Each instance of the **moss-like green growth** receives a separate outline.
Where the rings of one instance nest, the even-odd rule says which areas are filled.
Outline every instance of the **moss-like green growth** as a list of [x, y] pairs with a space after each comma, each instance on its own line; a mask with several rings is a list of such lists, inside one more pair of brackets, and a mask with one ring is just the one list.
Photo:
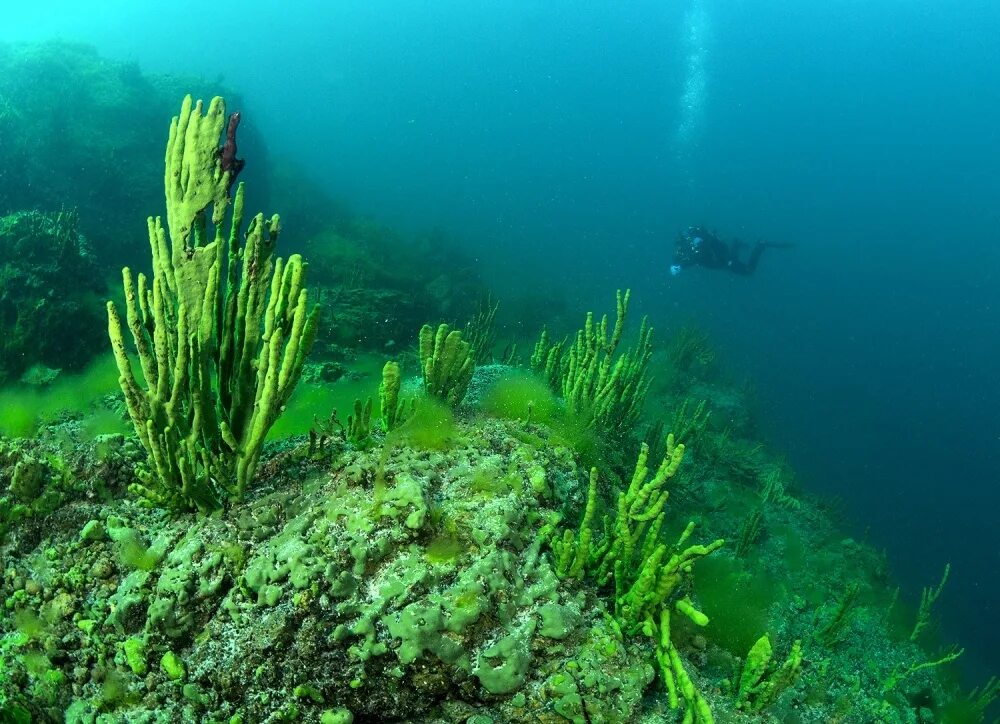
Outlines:
[[119, 549], [119, 556], [122, 563], [127, 567], [145, 571], [149, 571], [154, 569], [157, 561], [155, 556], [150, 554], [148, 548], [141, 543], [136, 537], [126, 537], [118, 541]]
[[447, 405], [432, 398], [425, 398], [418, 401], [411, 416], [389, 436], [403, 441], [415, 448], [425, 450], [446, 450], [456, 434], [454, 415]]
[[984, 721], [986, 712], [996, 700], [1000, 699], [1000, 679], [992, 677], [989, 681], [973, 690], [965, 696], [959, 696], [942, 707], [937, 713], [942, 724], [978, 724]]
[[468, 479], [468, 487], [469, 491], [488, 498], [506, 494], [512, 491], [518, 493], [523, 490], [525, 481], [516, 471], [504, 471], [496, 460], [488, 459], [475, 467]]
[[581, 465], [586, 468], [596, 466], [601, 467], [604, 463], [600, 437], [598, 433], [593, 426], [589, 425], [586, 419], [571, 413], [552, 421], [552, 435], [550, 439], [550, 444], [564, 446], [572, 450], [580, 459]]
[[694, 587], [701, 608], [711, 621], [702, 631], [707, 638], [736, 656], [742, 657], [769, 628], [768, 610], [778, 594], [776, 584], [761, 570], [750, 570], [739, 560], [724, 556], [713, 556], [699, 561], [698, 574], [694, 579]]
[[[791, 525], [780, 525], [769, 529], [769, 534], [775, 536], [782, 544], [782, 564], [786, 571], [797, 573], [804, 572], [810, 561], [809, 553], [801, 536], [801, 532]], [[798, 590], [799, 595], [806, 595], [804, 591]]]
[[101, 359], [96, 361], [79, 374], [62, 374], [50, 385], [40, 388], [16, 387], [0, 391], [0, 407], [3, 411], [0, 421], [0, 434], [10, 437], [27, 437], [35, 432], [39, 424], [60, 414], [73, 413], [84, 414], [84, 430], [86, 435], [125, 431], [126, 427], [118, 417], [100, 409], [93, 409], [94, 404], [103, 396], [117, 391], [118, 372], [112, 360]]
[[548, 384], [531, 374], [518, 371], [513, 371], [503, 376], [492, 385], [481, 401], [481, 409], [492, 416], [504, 419], [529, 420], [533, 422], [548, 423], [554, 418], [558, 410], [558, 405], [554, 394]]
[[37, 639], [45, 632], [45, 626], [42, 620], [32, 611], [21, 609], [14, 612], [14, 619], [15, 629], [25, 642]]
[[0, 715], [3, 721], [9, 721], [13, 724], [31, 724], [32, 720], [29, 710], [16, 702], [2, 701], [0, 704]]
[[83, 419], [81, 429], [82, 434], [85, 439], [94, 439], [102, 436], [128, 434], [130, 431], [127, 423], [121, 415], [111, 410], [103, 409], [98, 409]]
[[465, 551], [466, 547], [457, 539], [451, 536], [441, 536], [431, 541], [428, 545], [425, 552], [425, 556], [428, 561], [432, 563], [444, 563], [453, 561]]
[[34, 397], [33, 393], [21, 394], [7, 392], [2, 395], [0, 402], [4, 412], [0, 426], [0, 433], [12, 437], [25, 437], [31, 434], [35, 429], [39, 420], [37, 408], [33, 404]]

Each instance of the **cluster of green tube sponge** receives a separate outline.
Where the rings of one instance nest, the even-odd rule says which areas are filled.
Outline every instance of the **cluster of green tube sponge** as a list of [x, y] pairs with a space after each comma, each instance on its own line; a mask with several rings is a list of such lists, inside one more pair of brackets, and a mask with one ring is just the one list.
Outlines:
[[651, 479], [648, 466], [649, 446], [643, 442], [628, 489], [618, 491], [616, 515], [604, 517], [604, 536], [596, 536], [594, 526], [598, 501], [597, 469], [591, 471], [584, 514], [578, 530], [567, 529], [551, 538], [557, 574], [565, 578], [592, 578], [600, 587], [612, 583], [615, 620], [626, 635], [645, 634], [654, 640], [661, 672], [673, 708], [679, 706], [678, 687], [683, 696], [691, 721], [711, 724], [712, 716], [707, 703], [692, 683], [670, 638], [670, 614], [672, 608], [699, 626], [708, 625], [708, 617], [696, 608], [689, 598], [678, 593], [683, 580], [689, 576], [694, 562], [720, 548], [725, 543], [720, 538], [707, 545], [686, 545], [695, 527], [690, 522], [674, 545], [663, 544], [660, 535], [665, 518], [664, 509], [669, 493], [664, 485], [677, 474], [686, 449], [671, 434], [666, 437], [666, 454]]
[[394, 361], [389, 361], [383, 366], [382, 379], [379, 389], [380, 415], [384, 431], [388, 432], [394, 429], [405, 418], [405, 404], [400, 400], [401, 378], [400, 365]]
[[[159, 216], [147, 220], [153, 265], [152, 278], [123, 269], [127, 324], [138, 358], [138, 376], [126, 348], [124, 325], [113, 303], [107, 302], [109, 332], [130, 417], [152, 464], [152, 471], [134, 490], [156, 504], [209, 511], [221, 507], [227, 498], [240, 498], [256, 468], [266, 436], [294, 389], [316, 335], [317, 309], [310, 310], [304, 282], [305, 265], [300, 256], [273, 259], [279, 232], [279, 217], [255, 216], [243, 232], [244, 190], [240, 183], [232, 199], [229, 192], [239, 170], [218, 146], [227, 119], [223, 99], [214, 97], [207, 110], [187, 96], [171, 125], [166, 157], [166, 230]], [[230, 118], [227, 142], [234, 141], [235, 124]]]
[[774, 703], [782, 692], [793, 684], [798, 678], [803, 660], [800, 641], [795, 641], [788, 656], [779, 667], [772, 662], [773, 653], [769, 638], [765, 633], [751, 648], [746, 657], [737, 693], [737, 709], [759, 713]]
[[419, 355], [423, 376], [425, 392], [430, 396], [443, 400], [453, 407], [457, 407], [463, 400], [472, 378], [475, 366], [475, 359], [471, 345], [463, 339], [462, 331], [451, 330], [447, 324], [440, 324], [436, 331], [429, 325], [424, 325], [419, 334]]
[[615, 324], [611, 332], [606, 314], [596, 323], [593, 312], [588, 312], [584, 326], [569, 345], [564, 341], [552, 342], [544, 329], [534, 348], [530, 362], [533, 370], [547, 382], [565, 401], [567, 410], [586, 421], [588, 425], [614, 436], [624, 436], [632, 429], [639, 418], [649, 385], [646, 372], [652, 353], [652, 329], [643, 317], [636, 346], [619, 355], [618, 350], [624, 331], [631, 291], [617, 292]]

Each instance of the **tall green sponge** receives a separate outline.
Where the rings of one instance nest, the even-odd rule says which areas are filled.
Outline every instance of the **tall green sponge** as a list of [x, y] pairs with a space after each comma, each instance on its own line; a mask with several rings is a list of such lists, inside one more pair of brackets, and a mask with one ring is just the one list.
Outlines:
[[379, 389], [380, 413], [383, 430], [388, 433], [404, 422], [414, 411], [414, 399], [408, 401], [400, 399], [401, 381], [400, 365], [394, 361], [387, 361], [383, 368], [381, 383]]
[[[310, 309], [304, 284], [306, 265], [298, 254], [284, 260], [273, 256], [279, 233], [279, 217], [254, 216], [243, 234], [244, 188], [240, 183], [231, 199], [234, 171], [218, 144], [227, 120], [224, 100], [216, 96], [206, 110], [188, 96], [171, 124], [165, 160], [166, 230], [160, 217], [147, 219], [153, 269], [151, 278], [122, 269], [127, 324], [139, 362], [135, 368], [129, 358], [122, 321], [113, 303], [108, 301], [109, 332], [130, 417], [151, 461], [151, 470], [133, 490], [157, 504], [208, 511], [221, 507], [228, 498], [240, 498], [257, 467], [265, 437], [294, 390], [316, 335], [317, 308]], [[230, 119], [226, 149], [234, 138], [236, 124]]]
[[591, 426], [621, 437], [633, 428], [640, 415], [649, 386], [646, 373], [652, 352], [652, 329], [643, 317], [636, 346], [619, 355], [617, 351], [623, 335], [631, 292], [618, 290], [616, 297], [616, 316], [613, 328], [609, 329], [609, 319], [605, 314], [598, 323], [592, 312], [587, 314], [583, 328], [577, 332], [575, 341], [551, 342], [547, 332], [543, 331], [531, 357], [531, 368], [565, 399], [567, 409]]
[[450, 330], [449, 325], [441, 323], [436, 330], [429, 325], [424, 325], [419, 334], [419, 355], [423, 373], [424, 387], [427, 394], [445, 401], [452, 407], [457, 407], [462, 401], [471, 381], [475, 366], [474, 354], [470, 344], [463, 340], [462, 332], [458, 330]]

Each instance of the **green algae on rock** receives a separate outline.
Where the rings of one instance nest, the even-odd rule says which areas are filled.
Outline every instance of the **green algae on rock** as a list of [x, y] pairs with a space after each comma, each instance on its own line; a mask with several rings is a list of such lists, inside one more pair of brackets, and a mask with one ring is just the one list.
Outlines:
[[[671, 541], [684, 521], [696, 519], [707, 540], [738, 528], [748, 495], [764, 508], [764, 533], [744, 557], [734, 558], [723, 549], [703, 559], [681, 587], [678, 610], [704, 611], [710, 621], [690, 613], [658, 628], [662, 639], [623, 633], [611, 591], [590, 579], [556, 575], [559, 562], [541, 545], [553, 520], [584, 521], [590, 500], [598, 501], [589, 520], [600, 520], [619, 484], [595, 495], [577, 455], [546, 426], [484, 417], [472, 410], [450, 422], [448, 445], [421, 447], [397, 430], [359, 451], [338, 442], [330, 456], [310, 457], [306, 440], [271, 449], [249, 496], [223, 515], [169, 514], [122, 494], [129, 482], [120, 459], [113, 468], [79, 465], [99, 444], [82, 445], [66, 469], [75, 482], [58, 509], [46, 518], [15, 521], [2, 551], [6, 554], [0, 594], [7, 617], [0, 616], [0, 712], [20, 712], [41, 721], [320, 721], [497, 722], [678, 722], [685, 711], [717, 721], [916, 722], [949, 703], [935, 669], [920, 668], [929, 659], [909, 637], [913, 619], [898, 641], [891, 640], [877, 595], [882, 566], [874, 550], [844, 538], [808, 498], [789, 503], [713, 477], [719, 455], [744, 454], [743, 468], [769, 480], [774, 463], [762, 449], [749, 453], [735, 433], [704, 432], [701, 444], [715, 446], [712, 455], [692, 455], [675, 473], [663, 540]], [[832, 644], [811, 635], [833, 615], [845, 577], [860, 577], [862, 593]], [[762, 608], [748, 619], [749, 643], [714, 625], [728, 606], [746, 614]], [[689, 708], [670, 709], [665, 670]], [[752, 644], [766, 634], [774, 653], [772, 670]], [[745, 576], [764, 582], [770, 595], [752, 596], [740, 581]], [[99, 504], [88, 495], [102, 476], [114, 488]]]
[[[314, 465], [302, 484], [281, 477], [277, 490], [235, 506], [227, 518], [182, 516], [167, 519], [127, 498], [112, 505], [117, 530], [128, 530], [166, 552], [152, 570], [131, 569], [119, 556], [114, 539], [76, 534], [53, 538], [45, 546], [55, 551], [37, 592], [23, 597], [25, 604], [59, 589], [69, 568], [103, 569], [100, 585], [74, 604], [73, 616], [48, 623], [36, 642], [44, 652], [48, 641], [62, 640], [66, 667], [84, 677], [51, 706], [74, 709], [81, 721], [111, 707], [116, 721], [259, 720], [295, 709], [306, 720], [317, 720], [334, 705], [352, 713], [356, 720], [439, 721], [448, 711], [487, 716], [496, 721], [527, 722], [552, 709], [575, 721], [585, 708], [594, 721], [627, 721], [637, 716], [653, 672], [643, 648], [628, 646], [608, 610], [587, 589], [559, 580], [543, 548], [539, 527], [553, 512], [529, 485], [485, 491], [470, 485], [474, 471], [483, 467], [527, 479], [543, 468], [549, 476], [578, 477], [572, 455], [564, 449], [528, 450], [511, 435], [508, 422], [489, 421], [460, 425], [449, 450], [418, 450], [393, 441], [389, 449], [345, 452], [328, 471]], [[121, 685], [121, 696], [109, 703], [103, 682], [92, 680], [87, 663], [98, 665]], [[450, 555], [429, 555], [444, 534], [452, 541]], [[40, 567], [34, 553], [15, 565], [27, 575]], [[15, 663], [12, 672], [28, 682], [32, 676]], [[73, 620], [90, 621], [85, 632]]]

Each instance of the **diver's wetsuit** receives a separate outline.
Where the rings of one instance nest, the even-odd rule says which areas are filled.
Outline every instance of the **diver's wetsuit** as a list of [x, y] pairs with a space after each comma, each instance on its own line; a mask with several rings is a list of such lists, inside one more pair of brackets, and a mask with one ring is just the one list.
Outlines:
[[743, 276], [753, 275], [764, 249], [769, 245], [760, 241], [753, 246], [747, 261], [741, 261], [739, 254], [741, 249], [747, 245], [743, 242], [737, 241], [728, 244], [703, 227], [693, 226], [684, 231], [678, 238], [671, 271], [675, 276], [686, 266], [696, 265], [711, 269], [724, 269]]

